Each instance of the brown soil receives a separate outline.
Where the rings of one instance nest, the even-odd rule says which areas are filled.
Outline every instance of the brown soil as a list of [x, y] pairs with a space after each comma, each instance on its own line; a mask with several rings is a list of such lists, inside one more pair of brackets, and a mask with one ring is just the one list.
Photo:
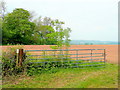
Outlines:
[[[68, 48], [71, 49], [106, 49], [106, 54], [107, 54], [106, 58], [107, 62], [114, 63], [118, 63], [118, 45], [72, 45]], [[51, 49], [50, 46], [51, 45], [25, 45], [22, 47], [26, 50], [47, 50]], [[17, 47], [15, 46], [2, 46], [2, 50], [6, 50], [7, 47]], [[0, 47], [1, 49], [1, 45]]]

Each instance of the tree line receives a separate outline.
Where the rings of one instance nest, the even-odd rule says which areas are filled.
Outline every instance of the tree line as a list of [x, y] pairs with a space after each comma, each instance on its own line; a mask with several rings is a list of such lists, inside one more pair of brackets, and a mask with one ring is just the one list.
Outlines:
[[38, 17], [37, 19], [33, 19], [34, 16], [27, 10], [26, 10], [22, 8], [18, 8], [14, 9], [11, 13], [5, 13], [5, 3], [3, 2], [1, 2], [0, 10], [1, 14], [0, 22], [2, 26], [1, 25], [2, 33], [2, 43], [3, 45], [10, 44], [16, 45], [17, 44], [29, 45], [33, 44], [42, 45], [58, 45], [58, 47], [64, 45], [69, 45], [70, 39], [69, 40], [71, 29], [69, 27], [65, 28], [62, 26], [65, 24], [64, 22], [57, 19], [54, 20], [49, 17]]

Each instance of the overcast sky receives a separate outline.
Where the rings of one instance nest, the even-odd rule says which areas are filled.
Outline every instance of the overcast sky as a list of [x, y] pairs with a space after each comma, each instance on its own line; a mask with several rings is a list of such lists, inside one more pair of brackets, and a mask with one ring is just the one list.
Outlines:
[[7, 10], [8, 12], [12, 12], [13, 9], [18, 8], [23, 8], [29, 11], [34, 11], [36, 16], [38, 17], [39, 16], [45, 17], [45, 16], [49, 17], [53, 19], [59, 19], [60, 21], [64, 21], [66, 27], [70, 27], [72, 30], [71, 34], [71, 39], [74, 40], [92, 40], [111, 41], [117, 41], [118, 39], [118, 0], [3, 0], [6, 2]]

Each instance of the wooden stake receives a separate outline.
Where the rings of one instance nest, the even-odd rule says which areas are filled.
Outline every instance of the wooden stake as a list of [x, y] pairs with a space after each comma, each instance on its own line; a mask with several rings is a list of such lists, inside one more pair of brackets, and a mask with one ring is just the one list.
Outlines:
[[19, 49], [19, 59], [18, 63], [19, 61], [19, 66], [22, 66], [23, 56], [23, 49]]

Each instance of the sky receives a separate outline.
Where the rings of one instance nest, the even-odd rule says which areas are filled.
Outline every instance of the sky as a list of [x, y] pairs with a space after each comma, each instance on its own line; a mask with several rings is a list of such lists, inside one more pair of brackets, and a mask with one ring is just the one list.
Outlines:
[[65, 22], [65, 26], [63, 27], [67, 27], [71, 28], [72, 32], [70, 34], [70, 39], [75, 40], [92, 40], [111, 41], [117, 41], [118, 39], [118, 1], [120, 0], [4, 0], [6, 3], [7, 10], [8, 12], [12, 12], [15, 8], [22, 8], [27, 10], [33, 12], [36, 17], [42, 16], [43, 17], [49, 17], [53, 19], [58, 19]]

